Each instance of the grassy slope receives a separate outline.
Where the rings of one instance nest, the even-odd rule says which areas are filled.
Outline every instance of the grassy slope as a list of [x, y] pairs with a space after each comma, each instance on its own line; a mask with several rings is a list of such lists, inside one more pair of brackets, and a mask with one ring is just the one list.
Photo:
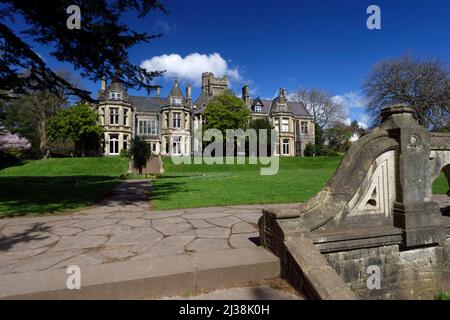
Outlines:
[[161, 178], [154, 181], [153, 204], [156, 209], [165, 209], [224, 205], [295, 202], [307, 200], [320, 190], [334, 173], [341, 159], [340, 157], [328, 158], [281, 158], [279, 173], [273, 176], [260, 176], [259, 166], [253, 165], [185, 165], [175, 166], [168, 157], [165, 161], [166, 174]]
[[120, 181], [119, 177], [127, 171], [127, 159], [121, 158], [105, 158], [72, 158], [31, 161], [21, 166], [10, 167], [0, 171], [0, 216], [36, 215], [45, 212], [51, 212], [76, 209], [89, 205], [105, 196]]
[[[169, 209], [195, 207], [244, 204], [257, 204], [286, 203], [306, 201], [319, 191], [333, 175], [340, 162], [341, 157], [320, 157], [316, 158], [280, 158], [280, 169], [277, 175], [271, 176], [260, 176], [259, 167], [254, 165], [182, 165], [178, 166], [173, 164], [169, 158], [164, 159], [166, 174], [154, 181], [152, 203], [155, 209]], [[447, 192], [448, 186], [445, 177], [441, 175], [432, 188], [436, 194]]]
[[449, 185], [447, 180], [443, 172], [441, 172], [440, 176], [437, 178], [433, 184], [433, 194], [445, 194], [447, 193], [449, 189]]

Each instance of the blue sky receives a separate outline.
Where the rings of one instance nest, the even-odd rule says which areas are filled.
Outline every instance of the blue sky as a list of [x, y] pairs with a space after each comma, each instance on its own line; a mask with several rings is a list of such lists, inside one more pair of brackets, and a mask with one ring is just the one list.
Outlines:
[[[430, 0], [426, 1], [412, 0], [331, 0], [309, 1], [288, 0], [284, 1], [244, 0], [217, 1], [197, 0], [188, 1], [180, 0], [162, 1], [171, 12], [168, 16], [158, 13], [151, 13], [144, 19], [138, 19], [131, 15], [123, 17], [125, 22], [137, 30], [152, 33], [164, 32], [164, 36], [150, 43], [133, 48], [130, 53], [131, 60], [138, 65], [146, 61], [146, 66], [163, 66], [170, 71], [156, 82], [163, 85], [163, 95], [169, 90], [173, 77], [178, 76], [183, 86], [188, 82], [192, 83], [194, 96], [199, 95], [198, 76], [206, 68], [229, 75], [233, 89], [239, 92], [242, 84], [249, 84], [254, 97], [272, 98], [280, 87], [285, 87], [289, 93], [299, 87], [326, 89], [346, 102], [351, 119], [367, 122], [364, 112], [361, 89], [362, 83], [374, 64], [384, 59], [412, 53], [422, 57], [439, 57], [449, 64], [450, 60], [450, 0]], [[367, 30], [366, 21], [369, 16], [366, 12], [367, 7], [374, 4], [381, 8], [382, 30]], [[36, 51], [43, 56], [52, 68], [62, 66], [49, 56], [46, 48], [36, 45]], [[98, 91], [99, 83], [83, 82], [83, 87], [94, 92]]]

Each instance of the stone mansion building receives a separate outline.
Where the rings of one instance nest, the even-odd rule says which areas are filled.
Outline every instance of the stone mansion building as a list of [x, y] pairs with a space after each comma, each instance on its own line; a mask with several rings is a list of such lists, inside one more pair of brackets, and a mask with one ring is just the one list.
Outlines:
[[[190, 85], [186, 87], [185, 95], [181, 90], [177, 80], [175, 80], [168, 96], [161, 98], [159, 87], [155, 96], [130, 96], [125, 88], [120, 83], [112, 81], [108, 87], [103, 80], [99, 96], [99, 104], [95, 107], [99, 115], [99, 120], [104, 129], [104, 135], [101, 148], [104, 155], [119, 155], [120, 151], [128, 148], [131, 138], [135, 136], [140, 136], [150, 145], [153, 154], [168, 155], [191, 155], [191, 141], [194, 128], [198, 128], [204, 121], [202, 114], [208, 102], [216, 96], [224, 93], [228, 88], [228, 77], [217, 78], [211, 73], [202, 73], [202, 92], [198, 99], [193, 102]], [[268, 100], [250, 97], [248, 86], [243, 86], [242, 91], [242, 99], [251, 111], [252, 119], [267, 118], [279, 133], [279, 141], [276, 145], [275, 153], [284, 156], [303, 156], [305, 148], [308, 143], [314, 144], [314, 125], [313, 118], [307, 111], [302, 103], [288, 101], [285, 89], [280, 89], [278, 96], [272, 100]]]

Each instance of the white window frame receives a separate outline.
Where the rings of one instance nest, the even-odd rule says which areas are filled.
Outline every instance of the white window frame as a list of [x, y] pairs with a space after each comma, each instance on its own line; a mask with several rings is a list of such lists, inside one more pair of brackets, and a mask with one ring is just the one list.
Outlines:
[[280, 130], [280, 125], [279, 118], [275, 118], [274, 121], [274, 128], [276, 132], [279, 132]]
[[119, 108], [109, 108], [109, 124], [112, 125], [119, 125]]
[[128, 120], [128, 109], [124, 109], [124, 126], [127, 126]]
[[[112, 155], [119, 155], [120, 151], [119, 150], [119, 136], [117, 135], [110, 135], [109, 138], [109, 154]], [[115, 149], [117, 150], [114, 150]]]
[[174, 105], [181, 105], [182, 103], [182, 99], [178, 97], [171, 97], [171, 104]]
[[273, 153], [275, 156], [279, 156], [280, 154], [280, 145], [279, 141], [278, 141], [274, 143], [274, 149]]
[[110, 94], [110, 99], [113, 100], [121, 100], [122, 98], [122, 94], [121, 92], [117, 92], [111, 91]]
[[179, 128], [177, 129], [181, 128], [181, 112], [175, 112], [172, 114], [173, 120], [173, 124], [172, 122], [173, 128]]
[[290, 146], [289, 139], [283, 139], [282, 143], [282, 147], [283, 155], [289, 155], [290, 153]]
[[154, 119], [142, 119], [138, 121], [138, 129], [139, 135], [144, 135], [142, 136], [151, 135], [155, 135], [157, 134], [157, 130], [156, 125], [157, 127], [156, 120]]
[[300, 121], [300, 133], [303, 134], [307, 135], [308, 133], [308, 122], [306, 121]]
[[287, 107], [287, 104], [278, 104], [278, 111], [282, 112], [286, 111]]
[[181, 136], [176, 136], [172, 138], [172, 154], [175, 155], [180, 155], [182, 154], [181, 149]]
[[261, 113], [262, 111], [262, 106], [258, 105], [255, 105], [254, 111], [257, 113]]
[[289, 132], [289, 118], [282, 118], [282, 123], [281, 128], [282, 132]]

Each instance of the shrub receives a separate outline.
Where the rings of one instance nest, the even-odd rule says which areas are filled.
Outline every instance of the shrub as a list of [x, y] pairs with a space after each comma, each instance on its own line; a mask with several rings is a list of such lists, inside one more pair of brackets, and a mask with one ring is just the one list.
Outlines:
[[311, 157], [315, 156], [316, 152], [316, 150], [315, 145], [314, 145], [310, 143], [308, 143], [305, 148], [304, 152], [304, 156], [307, 157]]
[[436, 297], [436, 300], [450, 300], [450, 294], [441, 291], [441, 292], [438, 293]]
[[151, 150], [149, 144], [148, 144], [142, 139], [138, 136], [131, 140], [131, 144], [130, 147], [129, 152], [131, 156], [133, 165], [134, 168], [138, 169], [140, 175], [141, 174], [142, 174], [143, 167], [145, 167], [147, 163], [151, 156]]
[[122, 157], [124, 157], [129, 158], [130, 154], [129, 156], [129, 151], [126, 149], [122, 149], [120, 152], [119, 156]]
[[334, 150], [330, 148], [324, 148], [323, 150], [322, 148], [320, 155], [323, 156], [337, 156], [337, 152]]

